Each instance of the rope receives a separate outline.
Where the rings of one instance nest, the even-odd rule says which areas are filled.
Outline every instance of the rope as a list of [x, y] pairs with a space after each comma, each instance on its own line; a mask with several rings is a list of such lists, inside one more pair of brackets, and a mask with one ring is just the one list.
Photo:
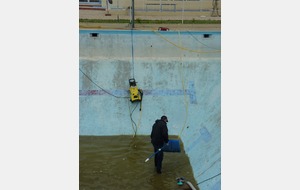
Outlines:
[[204, 182], [214, 178], [222, 174], [220, 173], [216, 175], [202, 181], [197, 184], [198, 185]]
[[154, 33], [158, 35], [163, 39], [169, 43], [180, 49], [185, 50], [190, 52], [201, 53], [213, 53], [220, 52], [220, 50], [210, 51], [200, 51], [187, 48], [184, 47], [174, 43], [175, 42], [173, 42], [169, 40], [158, 32], [157, 31], [153, 31]]
[[190, 31], [187, 31], [193, 38], [201, 44], [207, 47], [213, 49], [221, 51], [218, 49], [210, 47], [207, 45], [198, 40]]
[[[152, 28], [152, 32], [153, 32], [166, 41], [171, 44], [180, 49], [192, 52], [199, 53], [214, 53], [221, 52], [221, 50], [213, 48], [210, 47], [202, 43], [204, 45], [207, 47], [212, 48], [210, 49], [215, 49], [215, 51], [202, 51], [194, 50], [187, 48], [184, 47], [173, 42], [169, 40], [158, 32], [156, 28]], [[197, 38], [196, 40], [201, 43]], [[145, 27], [145, 25], [141, 24], [141, 25]]]
[[125, 97], [117, 96], [109, 92], [97, 84], [86, 74], [79, 68], [80, 72], [88, 79], [99, 88], [108, 94], [116, 98], [131, 98], [129, 97]]
[[209, 167], [197, 176], [198, 177], [207, 171], [216, 163], [222, 159], [220, 158], [216, 160], [209, 166]]
[[[188, 115], [188, 103], [187, 96], [185, 88], [185, 81], [183, 75], [183, 66], [182, 55], [182, 51], [181, 49], [180, 59], [181, 65], [179, 72], [180, 70], [180, 76], [182, 84], [182, 88], [184, 93], [184, 97], [185, 111], [186, 111], [185, 115], [185, 119], [181, 130], [178, 136], [178, 140], [180, 138], [181, 134], [182, 134], [186, 124]], [[180, 36], [180, 31], [178, 31], [180, 44], [181, 46], [182, 41], [181, 34]]]

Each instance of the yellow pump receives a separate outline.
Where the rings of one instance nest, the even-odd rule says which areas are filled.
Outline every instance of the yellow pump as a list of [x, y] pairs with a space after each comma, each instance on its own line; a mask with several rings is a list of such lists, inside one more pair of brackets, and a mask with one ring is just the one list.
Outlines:
[[134, 78], [130, 79], [129, 80], [130, 89], [129, 87], [130, 94], [130, 100], [131, 102], [140, 101], [142, 100], [142, 94], [143, 94], [141, 89], [138, 89], [137, 84], [136, 86], [136, 82]]

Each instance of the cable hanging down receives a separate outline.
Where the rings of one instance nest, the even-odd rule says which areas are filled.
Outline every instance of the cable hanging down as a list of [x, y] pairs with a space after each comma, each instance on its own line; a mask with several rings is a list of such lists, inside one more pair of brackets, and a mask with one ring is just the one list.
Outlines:
[[132, 65], [132, 78], [134, 78], [134, 52], [133, 37], [133, 31], [131, 28], [131, 51]]
[[[135, 137], [137, 133], [137, 130], [140, 126], [142, 114], [142, 104], [143, 94], [143, 90], [138, 88], [137, 86], [137, 82], [135, 81], [134, 74], [135, 74], [134, 71], [135, 70], [134, 65], [134, 43], [133, 28], [131, 28], [131, 58], [132, 78], [129, 79], [129, 84], [130, 102], [132, 103], [136, 103], [136, 104], [133, 110], [130, 110], [130, 106], [128, 103], [129, 109], [129, 113], [132, 126], [134, 133], [133, 137]], [[140, 107], [140, 110], [139, 108], [140, 114], [138, 122], [138, 126], [136, 123], [133, 119], [133, 113], [136, 109], [139, 103]]]
[[[130, 102], [133, 103], [137, 103], [132, 111], [130, 109], [130, 105], [127, 106], [129, 106], [130, 118], [131, 119], [132, 127], [134, 131], [134, 136], [135, 136], [140, 125], [140, 122], [142, 114], [142, 105], [143, 93], [142, 89], [140, 89], [138, 88], [136, 83], [137, 83], [134, 78], [130, 78], [132, 79], [129, 79], [129, 83], [130, 89], [129, 87], [130, 97]], [[139, 103], [140, 107], [140, 116], [139, 121], [137, 126], [136, 122], [133, 119], [132, 117], [133, 113], [137, 107]]]
[[95, 85], [106, 93], [116, 98], [130, 98], [127, 96], [125, 97], [117, 96], [109, 92], [97, 84], [85, 73], [79, 68], [80, 72], [88, 79]]
[[212, 179], [222, 174], [220, 173], [218, 174], [217, 174], [213, 176], [202, 181], [196, 184], [198, 185], [202, 183]]

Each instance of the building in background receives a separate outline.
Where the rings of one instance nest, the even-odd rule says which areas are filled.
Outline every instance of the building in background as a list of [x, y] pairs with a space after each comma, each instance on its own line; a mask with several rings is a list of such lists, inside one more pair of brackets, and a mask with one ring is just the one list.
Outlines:
[[[208, 17], [221, 17], [221, 0], [135, 0], [134, 3], [134, 9], [136, 18], [146, 19], [154, 16], [159, 17], [166, 17], [166, 16], [176, 19], [183, 17], [187, 20], [192, 19], [196, 19]], [[132, 5], [133, 0], [111, 0], [107, 1], [97, 0], [79, 0], [80, 10], [105, 10], [109, 9], [112, 17], [109, 19], [120, 18], [126, 18], [130, 16], [130, 12]], [[82, 15], [88, 15], [87, 13], [83, 13], [81, 16], [80, 18], [85, 18], [87, 17], [82, 17]], [[90, 13], [90, 17], [95, 14], [94, 13]], [[89, 5], [89, 9], [85, 8]]]

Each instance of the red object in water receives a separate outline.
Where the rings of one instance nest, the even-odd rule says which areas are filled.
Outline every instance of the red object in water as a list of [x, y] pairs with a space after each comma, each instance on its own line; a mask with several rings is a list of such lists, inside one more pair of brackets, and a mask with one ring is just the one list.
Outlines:
[[158, 30], [161, 31], [169, 31], [169, 28], [165, 27], [159, 27]]

